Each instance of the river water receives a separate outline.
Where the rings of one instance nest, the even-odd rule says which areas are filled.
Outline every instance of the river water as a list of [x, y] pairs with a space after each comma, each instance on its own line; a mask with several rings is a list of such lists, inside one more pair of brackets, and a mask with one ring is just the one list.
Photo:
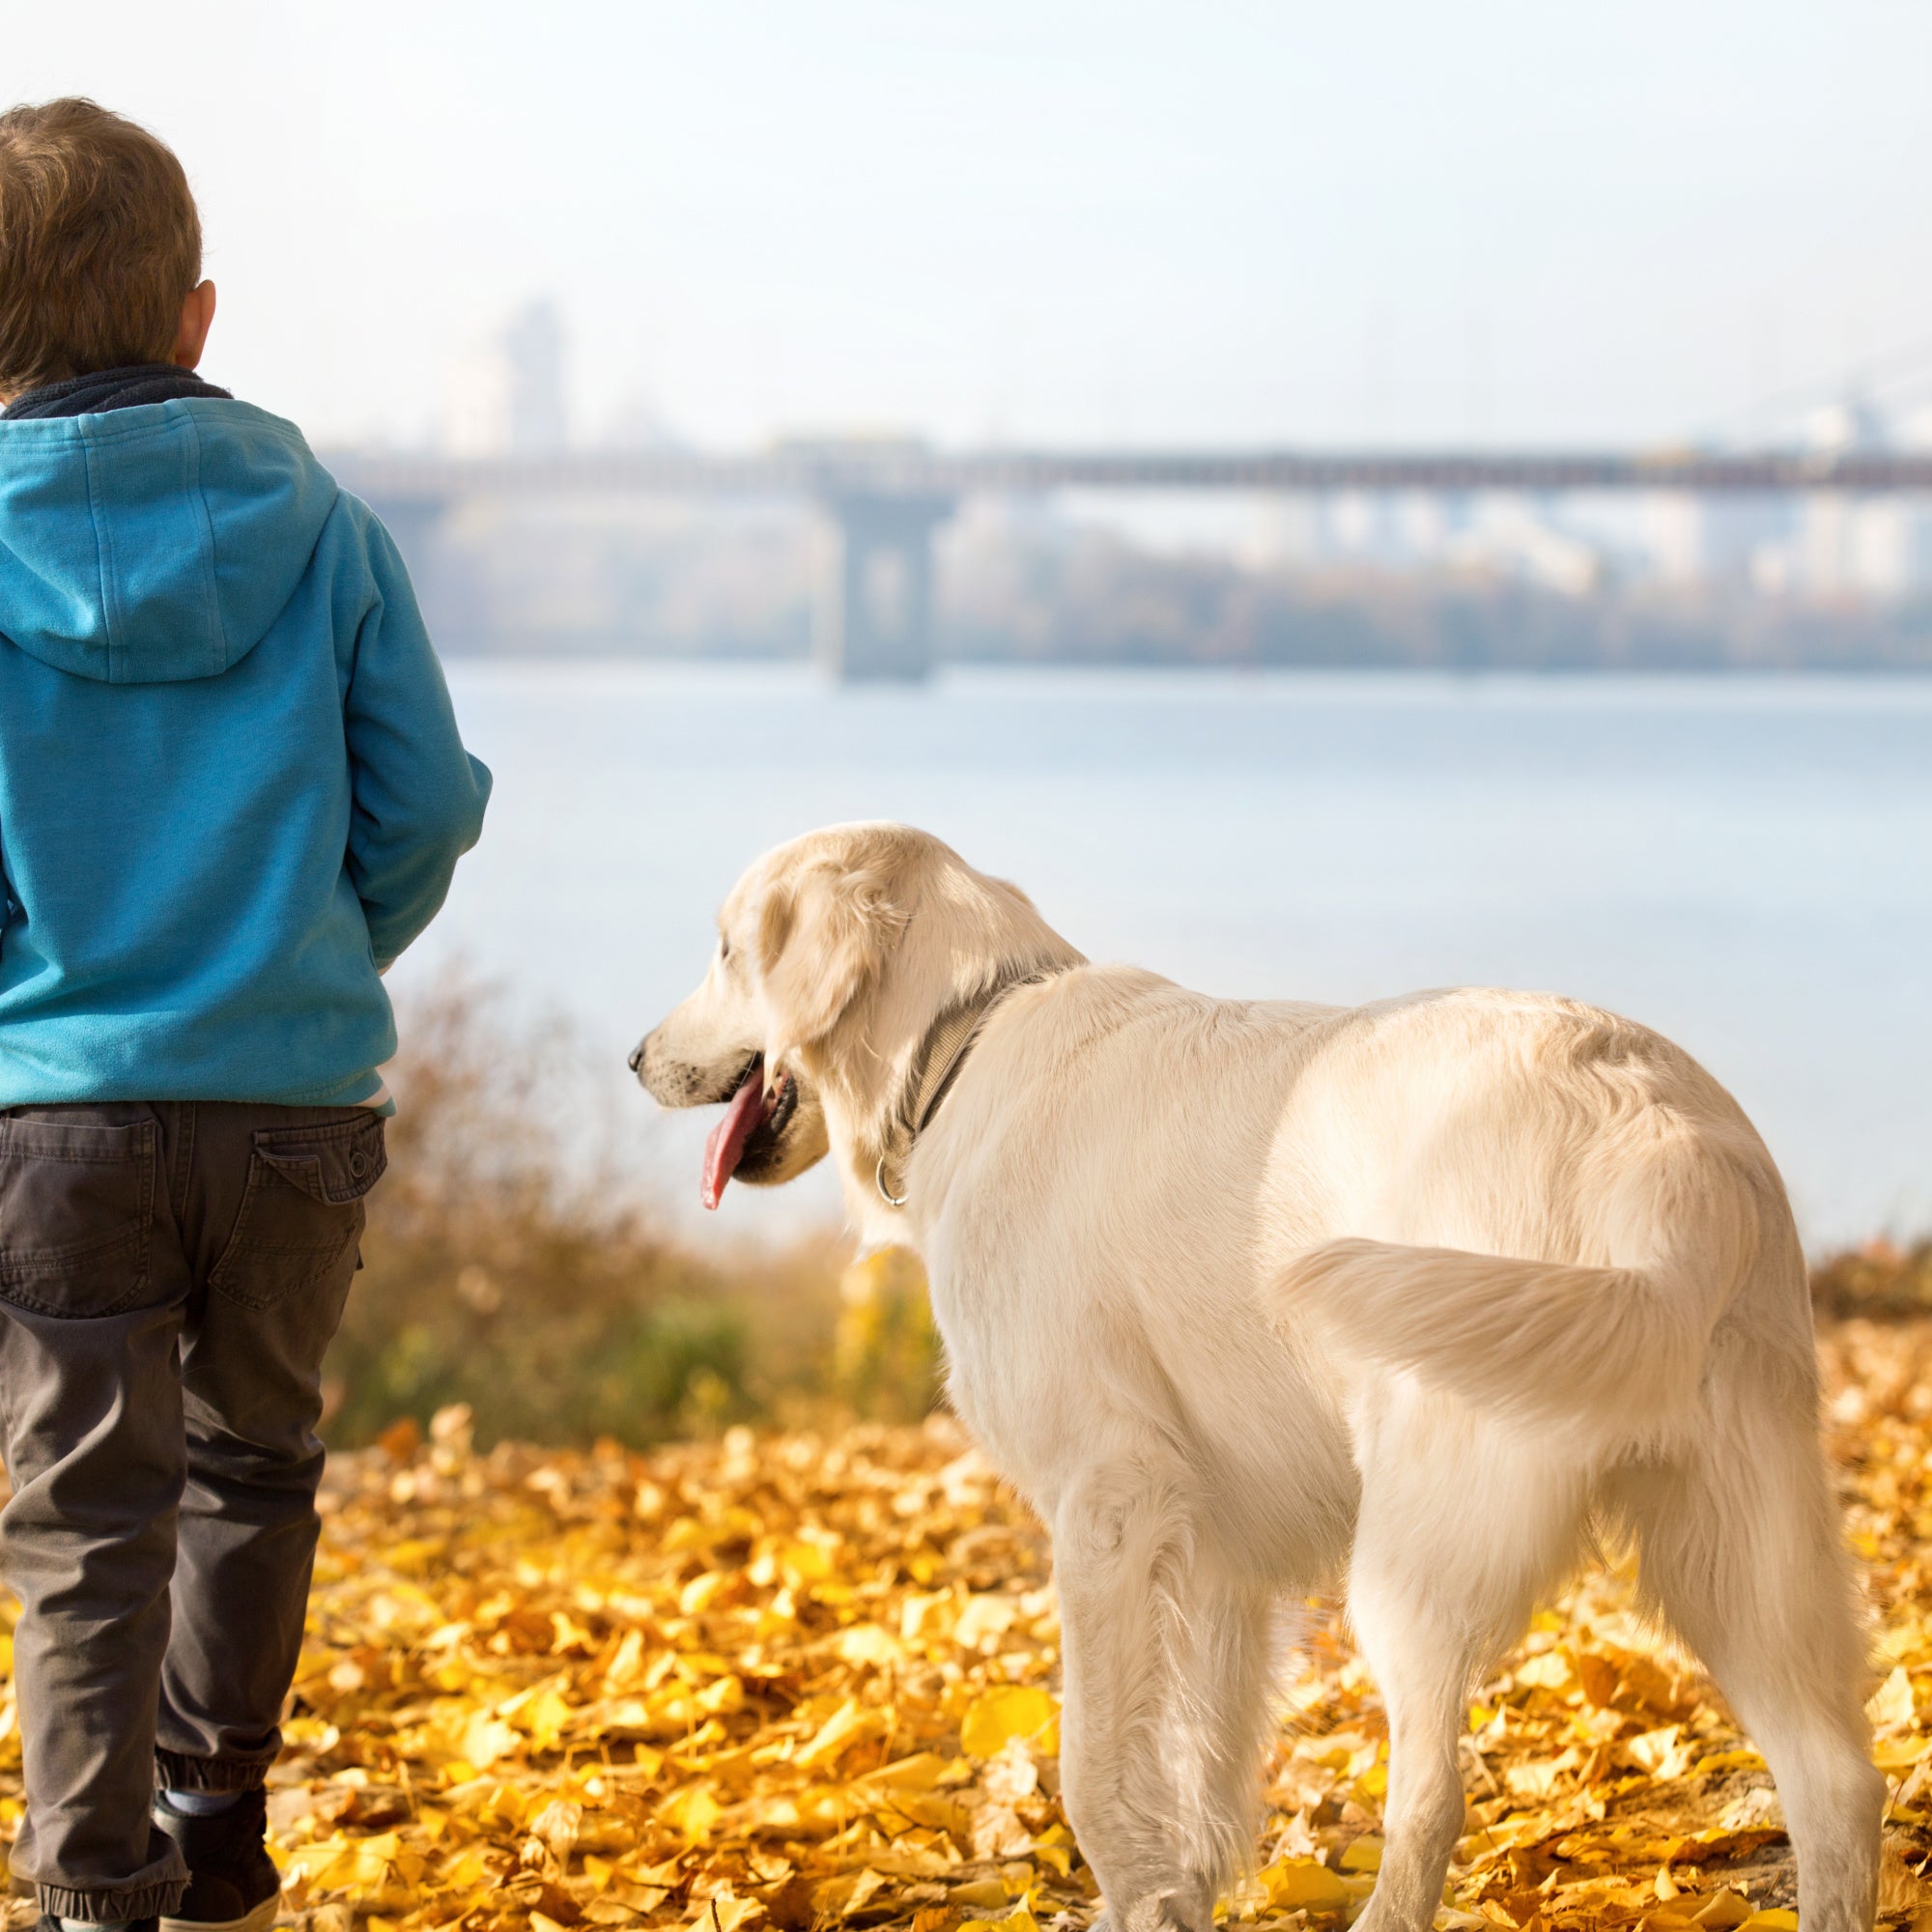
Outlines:
[[[571, 1018], [613, 1087], [630, 1044], [702, 975], [717, 904], [743, 865], [766, 846], [820, 824], [866, 816], [902, 818], [943, 836], [978, 866], [1022, 882], [1052, 923], [1094, 958], [1133, 961], [1214, 993], [1356, 1002], [1424, 986], [1480, 982], [1556, 989], [1641, 1018], [1692, 1050], [1742, 1099], [1777, 1155], [1813, 1246], [1932, 1222], [1932, 681], [1008, 671], [949, 673], [924, 690], [835, 690], [802, 670], [459, 659], [449, 676], [467, 738], [498, 779], [485, 841], [464, 864], [442, 920], [392, 976], [399, 991], [420, 990], [455, 956]], [[648, 1101], [618, 1099], [619, 1161], [696, 1224], [696, 1149], [708, 1118], [653, 1123]], [[734, 1188], [707, 1236], [779, 1236], [837, 1210], [817, 1177], [782, 1194]]]

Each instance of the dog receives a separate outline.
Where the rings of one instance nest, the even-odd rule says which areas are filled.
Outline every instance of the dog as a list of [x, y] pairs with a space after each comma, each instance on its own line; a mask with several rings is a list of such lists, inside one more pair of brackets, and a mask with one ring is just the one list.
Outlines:
[[1557, 996], [1463, 988], [1352, 1008], [1208, 999], [1139, 969], [1089, 964], [1013, 886], [977, 872], [938, 838], [893, 824], [817, 831], [758, 859], [726, 898], [707, 977], [631, 1056], [643, 1086], [665, 1106], [726, 1105], [705, 1151], [704, 1191], [788, 1180], [830, 1153], [863, 1240], [905, 1245], [923, 1260], [956, 1410], [1051, 1529], [1064, 1630], [1063, 1800], [1116, 1932], [1208, 1932], [1217, 1891], [1251, 1859], [1278, 1605], [1345, 1574], [1351, 1624], [1384, 1698], [1390, 1733], [1384, 1855], [1361, 1932], [1425, 1932], [1466, 1816], [1457, 1752], [1468, 1692], [1585, 1553], [1605, 1542], [1635, 1548], [1644, 1607], [1704, 1662], [1771, 1766], [1797, 1852], [1804, 1932], [1870, 1932], [1886, 1785], [1868, 1756], [1865, 1633], [1816, 1433], [1817, 1381], [1805, 1267], [1776, 1165], [1737, 1104], [1691, 1058], [1643, 1027]]

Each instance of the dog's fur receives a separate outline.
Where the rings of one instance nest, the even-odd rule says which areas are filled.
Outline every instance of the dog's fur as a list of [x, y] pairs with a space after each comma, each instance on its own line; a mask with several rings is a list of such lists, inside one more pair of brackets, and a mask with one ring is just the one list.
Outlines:
[[[1640, 1026], [1553, 996], [1473, 990], [1430, 993], [1355, 1009], [1206, 999], [1140, 970], [1088, 965], [1012, 887], [976, 872], [937, 839], [901, 827], [865, 824], [812, 834], [757, 861], [728, 897], [709, 976], [639, 1050], [644, 1084], [671, 1106], [725, 1099], [759, 1053], [768, 1084], [788, 1071], [804, 1097], [749, 1153], [741, 1179], [787, 1179], [831, 1151], [862, 1235], [923, 1258], [958, 1411], [1053, 1530], [1065, 1645], [1063, 1796], [1119, 1932], [1206, 1931], [1217, 1890], [1250, 1855], [1276, 1603], [1347, 1570], [1349, 1609], [1391, 1726], [1385, 1852], [1364, 1932], [1418, 1932], [1431, 1924], [1464, 1812], [1457, 1751], [1466, 1693], [1599, 1534], [1634, 1545], [1645, 1605], [1705, 1662], [1772, 1767], [1797, 1851], [1805, 1932], [1866, 1932], [1873, 1922], [1883, 1782], [1867, 1756], [1862, 1630], [1819, 1447], [1806, 1272], [1772, 1158], [1732, 1099], [1688, 1056]], [[1003, 998], [905, 1166], [905, 1207], [889, 1208], [874, 1183], [936, 1016], [1009, 976], [1049, 974]]]

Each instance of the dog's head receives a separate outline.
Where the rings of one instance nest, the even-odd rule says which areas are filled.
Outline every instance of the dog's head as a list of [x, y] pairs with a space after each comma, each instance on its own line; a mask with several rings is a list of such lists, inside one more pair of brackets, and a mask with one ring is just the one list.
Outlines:
[[704, 1198], [713, 1207], [729, 1177], [766, 1185], [792, 1179], [816, 1163], [838, 1142], [848, 1172], [871, 1174], [868, 1154], [935, 1017], [1016, 959], [1047, 966], [1077, 963], [1080, 956], [1049, 931], [1019, 890], [977, 873], [937, 838], [896, 824], [859, 824], [816, 832], [766, 854], [740, 878], [720, 913], [718, 941], [704, 981], [636, 1049], [631, 1062], [644, 1087], [667, 1107], [728, 1103], [706, 1150]]

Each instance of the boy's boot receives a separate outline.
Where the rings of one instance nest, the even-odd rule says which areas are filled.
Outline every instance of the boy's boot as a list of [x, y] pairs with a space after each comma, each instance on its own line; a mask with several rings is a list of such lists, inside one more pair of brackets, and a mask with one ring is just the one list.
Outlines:
[[175, 1911], [159, 1919], [159, 1932], [267, 1932], [274, 1920], [281, 1886], [280, 1874], [266, 1850], [266, 1797], [260, 1788], [244, 1792], [222, 1811], [192, 1816], [172, 1805], [165, 1790], [156, 1795], [153, 1813], [156, 1824], [174, 1839], [190, 1870], [189, 1885]]

